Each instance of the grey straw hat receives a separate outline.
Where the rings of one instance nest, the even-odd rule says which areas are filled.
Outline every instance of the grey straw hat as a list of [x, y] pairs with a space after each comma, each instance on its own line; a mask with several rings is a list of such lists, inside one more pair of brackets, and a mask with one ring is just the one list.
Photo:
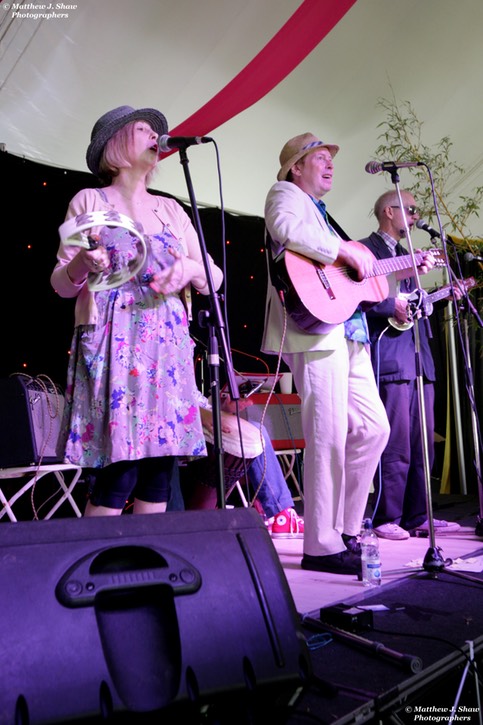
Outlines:
[[312, 152], [321, 147], [328, 149], [333, 158], [339, 150], [339, 146], [325, 143], [312, 134], [307, 132], [291, 139], [285, 144], [280, 154], [279, 159], [281, 166], [277, 176], [278, 181], [286, 180], [288, 174], [293, 165], [305, 155]]
[[147, 108], [137, 110], [129, 106], [120, 106], [106, 113], [98, 119], [93, 128], [91, 135], [91, 140], [86, 153], [87, 166], [93, 174], [99, 175], [99, 166], [103, 150], [106, 144], [113, 135], [120, 129], [127, 124], [139, 120], [146, 121], [158, 135], [165, 135], [168, 131], [168, 125], [165, 116], [155, 109]]

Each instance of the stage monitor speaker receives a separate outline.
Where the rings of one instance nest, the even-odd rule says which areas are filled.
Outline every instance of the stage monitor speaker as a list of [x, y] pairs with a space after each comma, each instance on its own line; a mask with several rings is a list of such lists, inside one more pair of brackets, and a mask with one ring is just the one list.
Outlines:
[[59, 462], [56, 447], [61, 425], [64, 403], [63, 393], [52, 383], [22, 375], [14, 375], [5, 379], [0, 379], [0, 468], [20, 467], [34, 465], [41, 463], [49, 464]]
[[[268, 432], [273, 445], [276, 450], [285, 449], [296, 449], [305, 447], [301, 422], [301, 401], [298, 394], [273, 394], [271, 398], [264, 417], [264, 424]], [[258, 393], [249, 397], [253, 404], [241, 411], [241, 416], [255, 424], [259, 424], [268, 400], [268, 394]]]
[[[0, 610], [3, 621], [0, 661], [0, 722], [30, 725], [123, 718], [128, 713], [136, 713], [136, 723], [155, 713], [154, 723], [179, 722], [179, 711], [198, 713], [230, 703], [226, 723], [245, 722], [236, 716], [244, 706], [270, 703], [270, 710], [296, 696], [310, 676], [310, 659], [288, 584], [269, 535], [256, 510], [239, 508], [210, 511], [190, 511], [151, 515], [65, 519], [0, 525], [1, 575]], [[172, 721], [162, 713], [178, 713]]]

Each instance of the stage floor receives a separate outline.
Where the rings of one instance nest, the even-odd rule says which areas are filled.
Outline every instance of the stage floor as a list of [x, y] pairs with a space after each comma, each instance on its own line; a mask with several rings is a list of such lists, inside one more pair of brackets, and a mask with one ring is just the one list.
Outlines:
[[[313, 678], [284, 721], [285, 725], [313, 722], [329, 725], [415, 725], [431, 723], [482, 725], [481, 695], [483, 643], [483, 538], [475, 533], [479, 510], [478, 499], [469, 497], [443, 497], [446, 506], [435, 511], [436, 517], [458, 522], [462, 529], [450, 536], [437, 536], [435, 542], [444, 560], [454, 560], [434, 576], [425, 571], [417, 573], [416, 567], [422, 563], [430, 547], [429, 538], [412, 538], [402, 541], [380, 540], [383, 582], [377, 589], [367, 589], [354, 577], [304, 571], [300, 567], [303, 541], [274, 540], [302, 625], [302, 631], [310, 647]], [[352, 610], [367, 609], [372, 611], [373, 629], [354, 634], [365, 641], [350, 640], [352, 635], [324, 627], [320, 620], [320, 609], [343, 602]], [[471, 649], [479, 669], [479, 687], [472, 668], [465, 672]], [[475, 581], [460, 577], [457, 572], [472, 577]]]
[[[273, 540], [288, 582], [297, 610], [301, 614], [307, 613], [324, 606], [345, 601], [351, 598], [367, 594], [361, 582], [352, 576], [313, 572], [302, 570], [300, 566], [303, 549], [303, 540]], [[440, 548], [443, 560], [450, 559], [454, 562], [483, 548], [483, 537], [477, 536], [475, 530], [479, 509], [478, 498], [473, 496], [456, 496], [447, 495], [439, 497], [439, 504], [434, 506], [435, 518], [457, 521], [462, 528], [452, 535], [437, 536], [435, 543]], [[382, 566], [382, 587], [407, 576], [414, 572], [415, 566], [421, 565], [430, 545], [429, 538], [412, 538], [401, 541], [379, 540]], [[483, 571], [483, 551], [481, 551], [475, 563], [466, 561], [465, 566], [475, 571]], [[450, 568], [457, 568], [461, 564], [455, 563]]]

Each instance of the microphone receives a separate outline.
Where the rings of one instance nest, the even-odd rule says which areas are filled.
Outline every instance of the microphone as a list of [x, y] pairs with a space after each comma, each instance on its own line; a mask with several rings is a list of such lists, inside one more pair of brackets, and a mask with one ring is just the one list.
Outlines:
[[425, 222], [421, 219], [420, 219], [416, 221], [416, 227], [425, 231], [433, 238], [434, 237], [441, 238], [441, 237], [440, 233], [430, 226]]
[[385, 162], [369, 161], [365, 167], [365, 172], [372, 174], [378, 173], [382, 171], [392, 171], [398, 168], [407, 168], [421, 166], [425, 164], [422, 162], [410, 161], [412, 162]]
[[211, 137], [201, 136], [182, 137], [170, 136], [166, 134], [159, 137], [157, 143], [158, 147], [158, 151], [166, 153], [174, 149], [184, 149], [190, 146], [211, 142], [214, 140]]
[[469, 252], [464, 254], [464, 260], [468, 262], [473, 261], [483, 262], [483, 257], [478, 255], [473, 255], [473, 254]]

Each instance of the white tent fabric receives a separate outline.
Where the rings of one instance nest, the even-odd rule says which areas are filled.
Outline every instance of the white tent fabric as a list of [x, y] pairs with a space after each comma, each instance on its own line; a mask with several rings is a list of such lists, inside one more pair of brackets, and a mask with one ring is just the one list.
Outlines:
[[[371, 207], [376, 197], [392, 184], [388, 174], [368, 176], [363, 169], [378, 145], [378, 124], [385, 119], [377, 99], [391, 97], [391, 86], [398, 101], [409, 101], [423, 123], [423, 142], [430, 146], [446, 135], [453, 141], [453, 159], [468, 171], [450, 192], [455, 200], [483, 183], [483, 138], [481, 130], [483, 103], [481, 72], [482, 62], [483, 0], [358, 0], [333, 30], [284, 81], [257, 103], [209, 134], [218, 142], [225, 208], [244, 214], [262, 215], [265, 195], [275, 179], [281, 147], [291, 137], [308, 130], [342, 147], [337, 159], [334, 187], [327, 199], [330, 212], [354, 239], [372, 231]], [[154, 106], [166, 113], [171, 129], [193, 114], [244, 68], [301, 5], [302, 0], [134, 0], [77, 0], [77, 4], [52, 3], [50, 11], [67, 17], [34, 17], [48, 11], [39, 1], [0, 4], [0, 139], [8, 152], [50, 165], [85, 171], [85, 152], [93, 124], [103, 112], [119, 105]], [[219, 182], [212, 144], [189, 149], [190, 170], [198, 203], [220, 207]], [[187, 199], [186, 184], [177, 153], [162, 162], [154, 187]], [[409, 171], [401, 171], [401, 185], [410, 182]], [[483, 231], [473, 224], [472, 235], [481, 236]]]

